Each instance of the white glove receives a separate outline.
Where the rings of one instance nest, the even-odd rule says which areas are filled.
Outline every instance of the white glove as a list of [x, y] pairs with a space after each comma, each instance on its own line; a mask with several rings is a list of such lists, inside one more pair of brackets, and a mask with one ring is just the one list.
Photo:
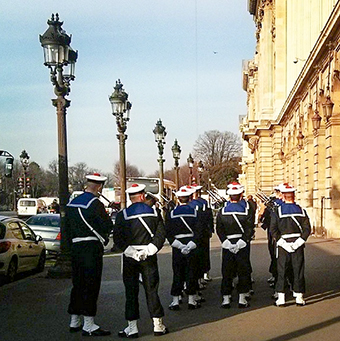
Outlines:
[[186, 246], [181, 250], [182, 255], [183, 254], [186, 255], [190, 253], [190, 248]]
[[230, 250], [231, 245], [232, 246], [231, 242], [227, 239], [222, 243], [222, 248], [229, 250]]
[[282, 238], [281, 238], [277, 241], [277, 245], [281, 247], [287, 251], [287, 252], [291, 253], [295, 251], [292, 247], [293, 243], [289, 243], [285, 240]]
[[147, 256], [151, 256], [157, 253], [158, 249], [153, 243], [149, 243], [147, 246]]
[[138, 261], [142, 261], [146, 259], [148, 255], [147, 252], [147, 250], [143, 250], [145, 249], [137, 251], [136, 257], [133, 258]]
[[240, 239], [239, 239], [236, 244], [237, 245], [239, 249], [241, 249], [247, 246], [247, 244], [244, 240]]
[[176, 238], [173, 243], [170, 245], [173, 247], [181, 250], [187, 245], [185, 245], [178, 240]]
[[231, 244], [231, 246], [229, 250], [231, 252], [235, 254], [237, 254], [240, 248], [239, 247], [237, 243], [235, 244]]
[[305, 240], [300, 237], [294, 242], [293, 241], [292, 248], [293, 250], [297, 250], [300, 247], [305, 244]]

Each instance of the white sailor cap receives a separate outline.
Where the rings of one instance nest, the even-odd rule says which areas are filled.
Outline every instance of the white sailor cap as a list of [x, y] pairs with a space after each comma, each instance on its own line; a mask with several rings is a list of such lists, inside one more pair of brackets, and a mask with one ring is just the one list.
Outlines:
[[106, 181], [107, 179], [107, 177], [103, 176], [98, 173], [94, 173], [92, 174], [86, 175], [86, 178], [88, 181], [97, 182], [101, 183]]
[[288, 184], [282, 184], [280, 191], [283, 193], [286, 193], [295, 192], [296, 190], [292, 185]]
[[196, 184], [194, 184], [190, 187], [192, 187], [197, 191], [203, 188], [203, 186]]
[[130, 186], [132, 187], [129, 187], [126, 191], [126, 193], [130, 194], [134, 194], [144, 191], [146, 187], [147, 186], [143, 184], [139, 184], [135, 183]]
[[185, 188], [187, 186], [184, 186], [182, 187], [175, 193], [176, 197], [185, 197], [189, 196], [193, 194], [193, 191], [189, 189]]
[[179, 190], [185, 189], [186, 190], [192, 194], [195, 193], [196, 190], [197, 189], [190, 185], [185, 185], [181, 187], [180, 188]]
[[227, 195], [237, 195], [243, 193], [244, 189], [243, 190], [243, 186], [236, 186], [234, 187], [229, 187], [227, 191]]
[[282, 183], [277, 186], [278, 189], [281, 193], [283, 188], [284, 190], [286, 186], [289, 186], [289, 183], [285, 182], [287, 183]]
[[241, 189], [245, 188], [239, 183], [234, 181], [234, 182], [229, 183], [227, 186], [228, 189], [236, 187], [239, 188], [243, 188]]

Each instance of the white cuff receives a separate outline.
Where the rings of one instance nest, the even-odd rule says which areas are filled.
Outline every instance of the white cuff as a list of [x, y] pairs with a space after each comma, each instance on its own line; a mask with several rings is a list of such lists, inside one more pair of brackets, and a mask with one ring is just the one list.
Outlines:
[[222, 248], [227, 249], [229, 250], [232, 244], [231, 243], [227, 238], [222, 244]]
[[187, 247], [191, 250], [195, 249], [196, 247], [197, 249], [197, 245], [192, 241], [189, 241], [187, 245]]
[[176, 238], [173, 243], [170, 245], [173, 247], [181, 250], [182, 249], [186, 246], [178, 240]]
[[158, 249], [153, 243], [149, 243], [147, 246], [147, 255], [150, 256], [151, 256], [157, 253]]
[[237, 245], [239, 249], [241, 249], [247, 246], [247, 244], [244, 240], [240, 239], [239, 239], [236, 244]]
[[276, 242], [277, 246], [279, 246], [283, 247], [283, 245], [287, 242], [282, 238], [281, 238]]
[[128, 246], [123, 253], [124, 253], [124, 255], [128, 257], [133, 258], [136, 256], [137, 252], [137, 250], [132, 246]]

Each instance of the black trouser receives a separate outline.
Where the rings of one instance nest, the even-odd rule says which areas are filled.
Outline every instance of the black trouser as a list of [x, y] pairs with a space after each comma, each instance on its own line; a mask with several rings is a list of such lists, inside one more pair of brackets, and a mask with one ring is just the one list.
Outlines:
[[226, 249], [222, 249], [222, 272], [221, 295], [231, 295], [233, 288], [233, 278], [238, 275], [238, 282], [237, 289], [238, 293], [245, 293], [249, 292], [251, 280], [250, 275], [251, 272], [249, 260], [249, 249], [246, 247], [239, 250], [237, 254], [235, 254]]
[[172, 256], [173, 280], [171, 291], [171, 296], [177, 296], [181, 295], [184, 287], [184, 282], [186, 282], [186, 293], [189, 295], [193, 295], [197, 293], [198, 287], [198, 281], [197, 260], [200, 253], [197, 249], [192, 250], [188, 255], [183, 255], [179, 249], [173, 247]]
[[276, 251], [276, 247], [275, 240], [273, 239], [271, 234], [269, 228], [267, 228], [268, 250], [270, 250], [269, 251], [271, 262], [270, 261], [269, 271], [275, 279], [275, 282], [277, 279], [277, 264]]
[[103, 264], [103, 248], [101, 243], [96, 241], [88, 241], [86, 242], [81, 242], [73, 243], [71, 247], [72, 267], [72, 279], [73, 287], [71, 292], [70, 303], [68, 309], [68, 313], [71, 314], [89, 316], [95, 316], [97, 309], [97, 301], [100, 289]]
[[278, 256], [277, 263], [278, 277], [276, 285], [276, 292], [285, 292], [285, 285], [286, 277], [291, 270], [293, 273], [292, 279], [290, 279], [292, 282], [293, 290], [298, 293], [305, 293], [304, 264], [304, 246], [302, 246], [292, 253], [288, 252], [282, 248], [278, 246]]
[[138, 299], [139, 293], [139, 274], [142, 274], [143, 286], [145, 291], [148, 309], [150, 317], [164, 317], [164, 311], [160, 301], [158, 293], [159, 281], [159, 276], [157, 259], [156, 255], [147, 258], [146, 260], [138, 262], [131, 258], [124, 255], [123, 258], [123, 280], [125, 288], [126, 299], [125, 312], [125, 318], [130, 321], [139, 319], [140, 315], [139, 310], [139, 303]]
[[199, 278], [203, 278], [204, 273], [205, 273], [209, 272], [211, 267], [210, 262], [210, 235], [202, 237], [201, 242], [201, 247], [200, 245], [201, 251], [201, 255], [199, 258]]

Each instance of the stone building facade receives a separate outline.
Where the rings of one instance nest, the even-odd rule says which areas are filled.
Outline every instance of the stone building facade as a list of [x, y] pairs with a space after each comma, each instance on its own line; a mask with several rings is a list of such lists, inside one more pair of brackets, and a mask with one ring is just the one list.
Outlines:
[[315, 234], [331, 238], [340, 238], [340, 0], [248, 0], [248, 9], [255, 22], [256, 49], [252, 60], [243, 61], [243, 88], [247, 93], [247, 115], [241, 119], [240, 129], [244, 141], [242, 163], [242, 173], [239, 180], [245, 185], [247, 194], [253, 194], [260, 190], [269, 195], [275, 185], [284, 182], [291, 182], [297, 189], [297, 202], [307, 208]]

